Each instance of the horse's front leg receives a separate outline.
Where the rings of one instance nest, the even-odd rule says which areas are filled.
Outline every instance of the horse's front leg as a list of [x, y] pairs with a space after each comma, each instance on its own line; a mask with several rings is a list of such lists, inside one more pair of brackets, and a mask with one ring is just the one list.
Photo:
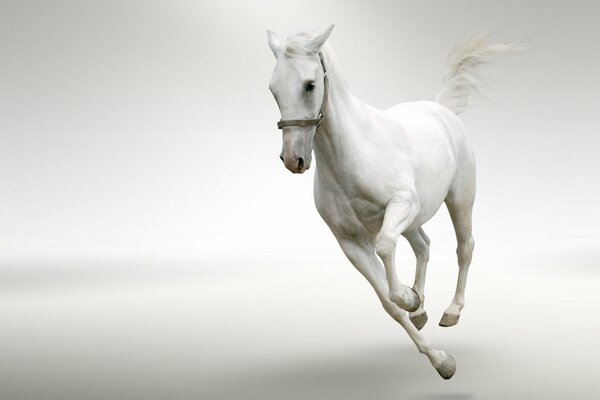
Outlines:
[[413, 222], [419, 211], [419, 206], [418, 199], [415, 192], [410, 191], [402, 191], [395, 194], [386, 206], [383, 223], [375, 242], [376, 248], [376, 252], [383, 262], [385, 267], [387, 281], [389, 286], [389, 299], [405, 310], [412, 312], [416, 311], [420, 305], [420, 299], [416, 292], [412, 289], [402, 284], [398, 279], [395, 266], [395, 258], [396, 246], [398, 238]]
[[388, 298], [388, 286], [382, 266], [375, 253], [372, 244], [368, 241], [355, 236], [347, 237], [335, 234], [340, 246], [348, 258], [361, 274], [367, 279], [374, 289], [382, 304], [387, 313], [399, 323], [406, 331], [414, 342], [421, 353], [426, 355], [441, 376], [445, 379], [451, 378], [455, 371], [455, 362], [453, 357], [440, 350], [435, 349], [431, 344], [417, 329], [410, 321], [406, 312], [400, 308]]

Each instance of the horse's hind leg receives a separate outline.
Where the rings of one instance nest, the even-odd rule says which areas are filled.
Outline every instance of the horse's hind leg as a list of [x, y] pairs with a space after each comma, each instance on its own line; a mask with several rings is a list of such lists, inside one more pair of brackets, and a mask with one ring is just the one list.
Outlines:
[[428, 319], [427, 314], [424, 309], [424, 299], [425, 301], [424, 289], [427, 265], [429, 258], [429, 249], [430, 241], [421, 226], [420, 228], [403, 233], [403, 235], [407, 240], [411, 246], [415, 254], [416, 260], [416, 264], [415, 279], [413, 288], [420, 298], [421, 302], [419, 308], [415, 311], [410, 313], [409, 316], [411, 321], [419, 331], [426, 323]]
[[460, 312], [464, 306], [465, 300], [465, 290], [468, 271], [472, 258], [472, 254], [474, 246], [474, 241], [472, 235], [472, 210], [474, 202], [474, 185], [472, 190], [467, 190], [472, 186], [468, 185], [463, 187], [461, 191], [451, 191], [446, 199], [446, 204], [454, 226], [458, 245], [457, 248], [457, 253], [459, 269], [458, 279], [454, 297], [450, 305], [444, 313], [439, 324], [441, 326], [448, 327], [457, 324], [460, 316]]

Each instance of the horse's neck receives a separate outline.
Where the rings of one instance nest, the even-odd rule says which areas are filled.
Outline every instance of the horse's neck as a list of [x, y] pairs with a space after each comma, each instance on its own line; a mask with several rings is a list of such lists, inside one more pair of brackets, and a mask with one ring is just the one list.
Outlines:
[[367, 106], [360, 100], [352, 95], [345, 84], [332, 78], [331, 82], [329, 100], [324, 115], [322, 126], [316, 134], [314, 140], [314, 150], [318, 165], [328, 164], [330, 166], [335, 165], [338, 158], [356, 154], [354, 150], [360, 143], [360, 137], [356, 136], [361, 134], [360, 129], [355, 129], [359, 126], [364, 125], [364, 120], [368, 113]]

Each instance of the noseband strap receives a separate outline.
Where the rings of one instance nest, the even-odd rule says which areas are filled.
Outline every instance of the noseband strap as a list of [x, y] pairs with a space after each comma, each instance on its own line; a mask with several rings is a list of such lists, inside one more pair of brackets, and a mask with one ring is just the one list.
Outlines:
[[277, 122], [277, 125], [278, 129], [283, 129], [284, 127], [293, 126], [309, 126], [318, 125], [321, 120], [321, 118], [317, 118], [319, 119], [303, 119], [285, 120], [281, 120]]
[[284, 127], [295, 126], [316, 126], [315, 133], [319, 130], [324, 114], [328, 101], [329, 83], [325, 64], [322, 52], [320, 50], [318, 54], [322, 67], [324, 74], [324, 93], [323, 100], [317, 119], [299, 119], [281, 120], [277, 122], [278, 129], [283, 129]]

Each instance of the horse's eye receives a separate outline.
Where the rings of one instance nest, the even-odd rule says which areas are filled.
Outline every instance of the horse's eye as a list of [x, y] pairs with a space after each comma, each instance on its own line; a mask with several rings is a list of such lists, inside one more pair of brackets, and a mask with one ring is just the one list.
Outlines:
[[306, 83], [305, 81], [304, 87], [306, 92], [312, 92], [315, 88], [315, 82], [313, 81], [307, 81]]

